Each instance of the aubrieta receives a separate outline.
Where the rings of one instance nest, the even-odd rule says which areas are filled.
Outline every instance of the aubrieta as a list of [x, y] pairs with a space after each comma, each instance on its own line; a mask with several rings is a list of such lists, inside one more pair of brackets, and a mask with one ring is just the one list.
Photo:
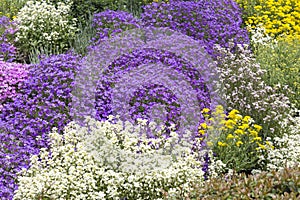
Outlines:
[[20, 92], [23, 95], [18, 95], [13, 102], [5, 104], [0, 115], [0, 138], [2, 142], [0, 150], [2, 156], [0, 158], [1, 173], [0, 178], [0, 196], [9, 199], [12, 197], [14, 191], [17, 187], [15, 180], [16, 173], [22, 168], [28, 166], [29, 162], [29, 158], [31, 154], [37, 154], [42, 147], [47, 147], [47, 134], [53, 127], [57, 127], [61, 131], [66, 124], [70, 121], [69, 108], [71, 100], [71, 93], [73, 81], [75, 77], [75, 73], [79, 70], [80, 66], [79, 58], [71, 54], [64, 54], [42, 59], [40, 63], [29, 66], [28, 77], [24, 82], [23, 87]]
[[24, 81], [28, 78], [27, 76], [28, 70], [28, 66], [23, 64], [5, 62], [0, 60], [0, 113], [2, 108], [5, 103], [13, 101], [13, 99], [17, 96], [23, 85]]
[[1, 17], [0, 18], [0, 60], [10, 62], [14, 61], [17, 55], [17, 49], [14, 45], [14, 36], [16, 31], [17, 31], [15, 23], [10, 21], [10, 19], [4, 16], [3, 16]]
[[167, 27], [192, 37], [193, 38], [200, 41], [209, 54], [215, 55], [213, 47], [216, 43], [224, 47], [229, 47], [228, 42], [233, 39], [235, 44], [248, 44], [249, 42], [248, 34], [246, 29], [241, 27], [242, 25], [241, 10], [235, 1], [229, 0], [215, 1], [217, 0], [183, 1], [174, 0], [169, 3], [153, 3], [144, 7], [144, 11], [140, 17], [144, 26]]

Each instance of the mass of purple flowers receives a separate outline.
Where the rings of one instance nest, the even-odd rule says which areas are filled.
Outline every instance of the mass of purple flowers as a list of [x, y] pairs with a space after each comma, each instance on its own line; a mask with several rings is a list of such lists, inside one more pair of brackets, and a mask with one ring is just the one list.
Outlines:
[[[110, 115], [120, 115], [121, 119], [136, 122], [137, 118], [142, 118], [157, 122], [167, 126], [174, 124], [179, 133], [183, 133], [185, 128], [197, 134], [198, 125], [204, 120], [200, 110], [204, 108], [211, 108], [216, 102], [210, 80], [216, 78], [209, 54], [213, 56], [213, 45], [217, 43], [226, 48], [231, 38], [236, 43], [248, 43], [248, 36], [246, 30], [241, 28], [241, 12], [237, 5], [231, 0], [214, 1], [210, 0], [195, 1], [172, 1], [168, 3], [154, 3], [145, 7], [141, 19], [136, 18], [129, 13], [121, 11], [107, 11], [94, 15], [93, 26], [96, 30], [96, 36], [92, 39], [94, 43], [89, 50], [89, 55], [83, 59], [70, 53], [52, 56], [48, 58], [42, 58], [39, 64], [26, 65], [11, 63], [6, 63], [13, 61], [17, 53], [12, 41], [15, 30], [9, 19], [4, 17], [0, 17], [0, 59], [8, 62], [0, 61], [0, 100], [2, 108], [0, 106], [0, 198], [11, 199], [17, 187], [16, 176], [20, 169], [28, 167], [30, 155], [38, 153], [40, 148], [48, 146], [48, 132], [55, 126], [60, 132], [65, 125], [79, 115], [89, 113], [94, 109], [96, 119], [105, 120]], [[150, 27], [167, 27], [160, 29], [147, 29]], [[123, 32], [123, 36], [116, 34]], [[203, 166], [206, 171], [208, 166]]]
[[16, 29], [13, 22], [10, 22], [10, 19], [4, 16], [0, 17], [0, 60], [11, 62], [15, 59], [17, 53], [17, 49], [14, 45], [12, 39], [13, 41], [13, 35], [15, 34], [16, 30]]
[[236, 44], [248, 44], [249, 40], [247, 31], [245, 28], [241, 28], [242, 24], [241, 11], [237, 3], [232, 0], [222, 0], [218, 1], [214, 0], [184, 1], [183, 1], [174, 0], [169, 3], [153, 3], [145, 6], [141, 18], [143, 25], [144, 26], [167, 27], [187, 35], [199, 41], [205, 48], [209, 54], [214, 55], [213, 45], [218, 44], [224, 47], [229, 47], [228, 43], [231, 39]]
[[93, 39], [93, 45], [96, 45], [104, 39], [130, 29], [139, 28], [140, 26], [140, 20], [136, 18], [130, 13], [123, 11], [116, 11], [108, 10], [94, 15], [93, 22], [93, 26], [96, 30], [96, 34], [94, 38]]
[[4, 104], [11, 101], [17, 96], [18, 92], [22, 87], [24, 82], [26, 78], [27, 79], [28, 66], [26, 65], [21, 64], [17, 63], [10, 63], [2, 61], [0, 61], [0, 113]]
[[[162, 115], [158, 116], [162, 121], [168, 124], [174, 123], [179, 127], [178, 119], [180, 114], [180, 103], [185, 101], [186, 95], [190, 96], [194, 95], [197, 102], [198, 109], [192, 110], [193, 106], [181, 108], [186, 109], [184, 113], [190, 113], [193, 119], [201, 120], [201, 110], [210, 106], [210, 97], [209, 92], [201, 75], [192, 64], [170, 52], [157, 49], [145, 48], [146, 49], [136, 50], [129, 54], [125, 54], [115, 60], [104, 72], [97, 85], [96, 98], [97, 119], [101, 120], [106, 119], [110, 115], [115, 115], [122, 112], [121, 119], [135, 121], [137, 117], [145, 118], [152, 121], [151, 115], [147, 112], [156, 104], [160, 104], [169, 105], [165, 108], [169, 113], [161, 113]], [[169, 72], [176, 72], [183, 75], [183, 79], [189, 83], [191, 87], [189, 91], [182, 92], [176, 92], [176, 96], [172, 95], [169, 90], [158, 87], [157, 82], [153, 81], [158, 74], [162, 74], [167, 75], [166, 70]], [[152, 67], [153, 72], [149, 71], [146, 74], [138, 73], [145, 78], [141, 79], [136, 78], [130, 81], [129, 77], [137, 77], [131, 74], [126, 79], [122, 78], [127, 73], [141, 66], [151, 69], [150, 63], [160, 63], [165, 64], [158, 69]], [[120, 87], [121, 84], [123, 89], [127, 89], [126, 93], [130, 96], [127, 98], [121, 95], [121, 98], [112, 98], [121, 94], [121, 88], [117, 92], [113, 93], [113, 89]], [[199, 122], [192, 127], [188, 127], [188, 130], [196, 132]], [[162, 80], [160, 76], [160, 83], [166, 85], [166, 81]], [[134, 82], [135, 87], [127, 87]], [[139, 91], [137, 87], [142, 87], [146, 88]], [[170, 76], [176, 77], [177, 74], [171, 73]], [[172, 81], [173, 85], [177, 83], [168, 78], [168, 81]], [[181, 101], [175, 101], [178, 97]], [[128, 105], [134, 106], [133, 108], [128, 107]], [[180, 120], [189, 120], [185, 118]], [[149, 91], [148, 95], [144, 94]], [[145, 89], [150, 90], [145, 92]], [[185, 125], [190, 124], [186, 122]], [[192, 93], [192, 95], [187, 93]]]
[[22, 167], [28, 167], [30, 155], [38, 153], [40, 148], [47, 147], [47, 134], [53, 127], [57, 127], [60, 131], [71, 119], [69, 113], [69, 106], [71, 99], [70, 95], [73, 82], [76, 72], [80, 67], [79, 58], [70, 54], [64, 54], [43, 59], [40, 63], [34, 65], [30, 65], [28, 73], [29, 78], [24, 81], [24, 85], [21, 91], [22, 95], [17, 96], [13, 102], [5, 104], [0, 115], [0, 138], [1, 142], [0, 147], [0, 197], [7, 199], [12, 198], [13, 191], [17, 188], [15, 181], [16, 174]]

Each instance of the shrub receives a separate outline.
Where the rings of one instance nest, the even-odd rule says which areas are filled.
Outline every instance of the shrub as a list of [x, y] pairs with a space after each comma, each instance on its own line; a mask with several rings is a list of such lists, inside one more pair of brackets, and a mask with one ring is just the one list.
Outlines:
[[250, 173], [254, 169], [263, 169], [259, 162], [259, 157], [266, 154], [266, 149], [271, 147], [271, 143], [263, 140], [260, 133], [262, 127], [254, 123], [253, 119], [249, 116], [244, 116], [240, 115], [238, 110], [232, 110], [227, 115], [225, 114], [222, 106], [217, 106], [216, 110], [209, 114], [208, 115], [209, 109], [204, 109], [204, 112], [207, 119], [204, 123], [200, 124], [199, 133], [215, 154], [217, 160], [221, 160], [226, 166], [226, 167], [239, 173], [242, 172]]
[[25, 4], [27, 0], [0, 0], [0, 16], [5, 16], [11, 19], [14, 19], [16, 16], [18, 12]]
[[291, 1], [280, 0], [276, 1], [272, 0], [266, 0], [246, 1], [236, 0], [240, 5], [248, 11], [251, 9], [253, 11], [249, 13], [246, 19], [246, 25], [250, 25], [252, 29], [255, 28], [259, 25], [262, 24], [268, 34], [272, 37], [278, 39], [282, 39], [288, 41], [295, 39], [295, 38], [300, 39], [300, 4], [298, 0], [289, 0]]
[[[274, 149], [268, 149], [268, 152], [266, 156], [262, 158], [262, 161], [267, 162], [267, 170], [278, 170], [282, 169], [286, 167], [288, 168], [299, 167], [300, 165], [300, 137], [299, 130], [298, 128], [298, 133], [294, 135], [287, 135], [287, 134], [280, 138], [279, 137], [275, 137], [272, 142], [276, 148]], [[298, 121], [299, 123], [299, 118]], [[299, 129], [299, 124], [298, 127]]]
[[265, 74], [265, 70], [262, 70], [250, 51], [240, 45], [238, 45], [237, 53], [233, 54], [228, 49], [217, 47], [220, 57], [218, 57], [218, 63], [219, 79], [217, 82], [222, 86], [218, 91], [220, 95], [225, 101], [226, 105], [229, 110], [236, 109], [240, 111], [242, 115], [246, 115], [251, 116], [255, 119], [257, 124], [260, 124], [263, 128], [262, 130], [263, 138], [269, 137], [282, 136], [286, 130], [284, 125], [285, 119], [289, 119], [291, 112], [290, 102], [288, 98], [280, 92], [283, 89], [279, 86], [273, 88], [266, 84], [262, 78]]
[[28, 66], [20, 64], [10, 63], [0, 61], [0, 95], [1, 93], [0, 100], [0, 111], [1, 113], [2, 108], [5, 103], [13, 101], [13, 99], [17, 96], [19, 92], [22, 88], [24, 81], [28, 78], [27, 76], [28, 70]]
[[[256, 60], [260, 65], [262, 69], [266, 70], [266, 73], [264, 73], [263, 80], [270, 86], [274, 87], [278, 84], [282, 86], [289, 86], [287, 87], [282, 87], [280, 92], [285, 94], [296, 108], [300, 109], [300, 103], [299, 99], [300, 93], [300, 79], [299, 75], [300, 71], [300, 49], [299, 51], [300, 44], [299, 40], [290, 40], [294, 42], [290, 43], [280, 40], [274, 40], [263, 31], [266, 29], [260, 28], [255, 29], [260, 29], [262, 33], [259, 38], [257, 31], [252, 32], [256, 38], [251, 39], [252, 44]], [[268, 42], [262, 43], [258, 41], [267, 40], [264, 38], [268, 38]]]
[[[297, 199], [300, 197], [299, 193], [300, 177], [300, 170], [299, 166], [294, 168], [286, 168], [280, 171], [263, 172], [262, 174], [246, 176], [245, 174], [235, 174], [229, 177], [225, 175], [220, 177], [214, 178], [206, 182], [205, 182], [204, 186], [196, 186], [196, 192], [190, 193], [189, 198], [192, 199], [201, 199], [205, 200], [220, 199]], [[167, 196], [166, 199], [171, 199], [171, 198]], [[177, 199], [181, 197], [178, 195]]]
[[168, 4], [164, 3], [153, 3], [144, 7], [144, 11], [141, 16], [144, 26], [168, 27], [176, 31], [180, 32], [200, 41], [204, 47], [210, 54], [214, 53], [213, 47], [215, 44], [219, 44], [223, 47], [228, 47], [228, 42], [232, 39], [235, 44], [240, 44], [249, 43], [248, 37], [246, 29], [241, 28], [242, 22], [241, 15], [241, 11], [236, 3], [230, 0], [217, 1], [213, 0], [207, 1], [202, 0], [197, 2], [191, 1], [172, 1]]
[[57, 51], [62, 53], [68, 49], [70, 45], [70, 41], [73, 40], [77, 31], [75, 18], [70, 19], [70, 4], [58, 3], [57, 9], [53, 4], [45, 1], [28, 1], [24, 7], [19, 12], [16, 19], [18, 31], [16, 34], [16, 43], [22, 52], [27, 56], [36, 49], [40, 50], [39, 49], [47, 47], [49, 49], [53, 49], [53, 52]]
[[23, 94], [18, 96], [13, 101], [5, 104], [0, 115], [0, 140], [2, 141], [0, 147], [1, 156], [0, 161], [1, 170], [0, 181], [0, 196], [9, 200], [17, 187], [15, 183], [16, 173], [23, 167], [28, 167], [30, 154], [37, 154], [40, 148], [47, 147], [47, 134], [53, 127], [57, 127], [60, 132], [70, 120], [69, 109], [71, 98], [72, 84], [75, 77], [75, 73], [80, 67], [79, 58], [70, 54], [60, 55], [42, 59], [40, 63], [30, 66], [28, 73], [29, 78], [24, 81], [23, 89], [19, 92]]
[[19, 186], [13, 199], [30, 199], [45, 198], [56, 199], [60, 198], [69, 199], [76, 199], [80, 198], [97, 199], [101, 198], [106, 199], [126, 198], [129, 199], [154, 199], [162, 197], [162, 190], [169, 191], [175, 194], [183, 196], [191, 190], [189, 183], [197, 181], [200, 185], [203, 180], [203, 171], [196, 166], [202, 165], [198, 157], [204, 152], [192, 153], [188, 146], [184, 146], [183, 143], [176, 145], [179, 136], [173, 131], [171, 138], [163, 138], [155, 140], [138, 136], [145, 127], [142, 120], [140, 125], [134, 126], [128, 122], [123, 122], [118, 120], [112, 123], [113, 117], [108, 121], [100, 122], [93, 119], [87, 120], [88, 127], [81, 127], [73, 122], [69, 123], [64, 129], [64, 134], [60, 135], [55, 128], [49, 135], [51, 140], [50, 150], [42, 149], [39, 155], [31, 157], [31, 167], [27, 170], [22, 170], [18, 178], [19, 182]]
[[4, 17], [0, 17], [0, 60], [2, 60], [10, 62], [14, 61], [17, 56], [17, 50], [15, 46], [14, 45], [14, 38], [16, 30], [15, 24], [8, 19], [10, 18]]

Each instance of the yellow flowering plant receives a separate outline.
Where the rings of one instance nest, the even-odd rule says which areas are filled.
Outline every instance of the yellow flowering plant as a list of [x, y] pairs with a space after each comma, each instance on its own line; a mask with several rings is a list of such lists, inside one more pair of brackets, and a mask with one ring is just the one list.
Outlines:
[[262, 137], [260, 136], [261, 126], [254, 123], [253, 119], [249, 116], [244, 116], [240, 115], [238, 110], [231, 110], [227, 115], [222, 106], [217, 106], [214, 112], [209, 113], [206, 108], [202, 112], [206, 118], [206, 121], [199, 126], [199, 130], [200, 140], [205, 140], [208, 147], [210, 147], [216, 155], [219, 160], [226, 164], [227, 168], [232, 169], [238, 172], [244, 172], [248, 173], [255, 169], [261, 169], [264, 164], [259, 162], [259, 157], [263, 155], [268, 151], [265, 150], [272, 148], [270, 143], [263, 141]]
[[245, 17], [244, 15], [245, 24], [250, 26], [251, 28], [255, 28], [259, 25], [263, 25], [266, 30], [267, 34], [277, 39], [283, 39], [286, 41], [290, 41], [296, 38], [300, 39], [300, 0], [240, 0], [235, 0], [244, 10]]

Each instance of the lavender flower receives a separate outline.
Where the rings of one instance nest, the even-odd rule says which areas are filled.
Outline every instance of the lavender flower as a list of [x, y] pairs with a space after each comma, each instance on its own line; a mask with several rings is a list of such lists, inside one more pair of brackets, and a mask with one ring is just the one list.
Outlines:
[[144, 26], [167, 27], [192, 37], [197, 40], [202, 44], [209, 54], [214, 55], [213, 47], [215, 43], [224, 47], [228, 47], [228, 43], [230, 39], [233, 39], [235, 44], [239, 44], [250, 43], [246, 29], [241, 28], [242, 23], [241, 10], [238, 6], [237, 3], [232, 0], [200, 0], [196, 2], [192, 1], [172, 1], [169, 3], [153, 3], [144, 7], [144, 11], [141, 18]]
[[24, 87], [20, 92], [22, 95], [17, 96], [15, 100], [4, 105], [0, 118], [0, 140], [2, 141], [0, 147], [0, 164], [1, 168], [0, 183], [0, 197], [7, 199], [11, 199], [14, 191], [17, 187], [15, 180], [17, 172], [24, 167], [28, 167], [30, 155], [38, 153], [40, 148], [47, 147], [47, 133], [54, 127], [58, 127], [59, 132], [63, 129], [64, 125], [70, 121], [69, 106], [71, 99], [70, 95], [75, 74], [79, 68], [80, 64], [77, 57], [70, 54], [54, 56], [44, 59], [38, 64], [30, 66], [28, 74], [29, 78], [24, 81]]
[[21, 64], [11, 63], [0, 61], [0, 113], [4, 104], [13, 100], [21, 89], [23, 85], [23, 83], [27, 77], [28, 70], [28, 66], [26, 65]]
[[0, 60], [2, 60], [10, 62], [14, 61], [15, 58], [17, 53], [17, 50], [13, 43], [14, 39], [14, 35], [16, 31], [15, 24], [12, 22], [10, 22], [10, 19], [4, 16], [0, 17]]

